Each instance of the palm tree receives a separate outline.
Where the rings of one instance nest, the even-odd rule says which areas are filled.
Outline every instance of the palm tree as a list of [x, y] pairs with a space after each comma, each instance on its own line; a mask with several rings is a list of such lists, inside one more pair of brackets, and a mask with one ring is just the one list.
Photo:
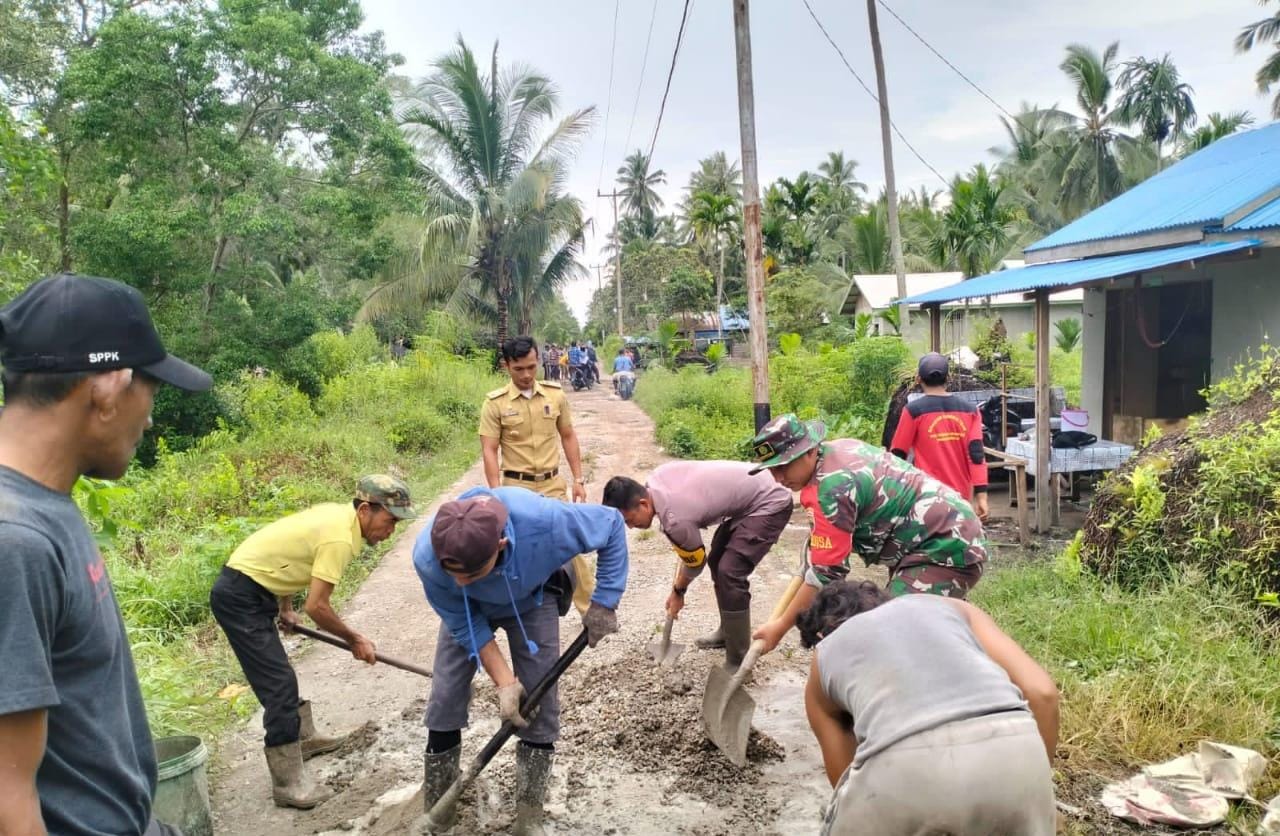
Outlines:
[[1036, 237], [1046, 235], [1065, 224], [1065, 217], [1059, 201], [1060, 181], [1049, 174], [1055, 167], [1053, 156], [1055, 135], [1074, 124], [1074, 116], [1055, 107], [1044, 108], [1024, 103], [1018, 114], [1009, 119], [1000, 118], [1008, 140], [1007, 146], [994, 147], [989, 150], [998, 160], [994, 173], [1006, 199], [1023, 210]]
[[855, 171], [858, 163], [853, 160], [846, 160], [843, 151], [828, 152], [828, 158], [817, 166], [818, 171], [822, 176], [822, 181], [830, 190], [844, 192], [866, 192], [866, 185], [855, 178]]
[[724, 151], [718, 151], [699, 162], [699, 169], [691, 174], [687, 190], [689, 195], [702, 191], [717, 194], [728, 194], [736, 201], [741, 201], [742, 179], [741, 170], [737, 161], [729, 163]]
[[1235, 111], [1225, 115], [1216, 112], [1208, 115], [1206, 122], [1201, 124], [1184, 138], [1179, 151], [1180, 156], [1187, 156], [1206, 147], [1216, 141], [1254, 123], [1254, 118], [1246, 111]]
[[852, 274], [869, 274], [880, 275], [888, 273], [892, 268], [890, 257], [890, 245], [885, 204], [878, 202], [868, 208], [866, 213], [850, 218], [840, 229], [838, 235], [846, 242], [851, 254], [848, 271]]
[[1047, 138], [1051, 168], [1047, 173], [1057, 185], [1066, 217], [1075, 217], [1106, 202], [1123, 191], [1127, 185], [1120, 161], [1121, 156], [1133, 154], [1138, 141], [1116, 130], [1122, 120], [1110, 107], [1118, 44], [1113, 42], [1100, 54], [1088, 47], [1075, 43], [1067, 47], [1067, 56], [1060, 66], [1077, 87], [1077, 102], [1083, 115], [1071, 117], [1071, 123]]
[[[1280, 8], [1274, 15], [1255, 22], [1245, 27], [1235, 40], [1235, 49], [1241, 53], [1249, 51], [1257, 45], [1269, 42], [1275, 47], [1275, 51], [1265, 60], [1255, 76], [1259, 93], [1268, 94], [1272, 85], [1280, 82]], [[1272, 117], [1280, 120], [1280, 92], [1277, 93], [1272, 103]], [[1269, 0], [1260, 0], [1264, 4]]]
[[[396, 103], [402, 133], [419, 150], [418, 175], [424, 193], [425, 207], [417, 269], [375, 290], [366, 301], [361, 316], [372, 316], [442, 289], [451, 290], [451, 307], [474, 307], [478, 301], [492, 302], [499, 343], [507, 338], [512, 300], [521, 286], [546, 288], [558, 282], [553, 276], [569, 273], [561, 257], [567, 242], [581, 236], [583, 222], [577, 201], [560, 196], [569, 161], [576, 144], [590, 126], [593, 107], [572, 111], [540, 137], [544, 125], [554, 119], [559, 97], [549, 78], [519, 66], [500, 70], [496, 43], [486, 73], [461, 37], [456, 49], [434, 63], [434, 71]], [[538, 282], [538, 264], [546, 281]]]
[[623, 165], [617, 169], [617, 181], [620, 186], [624, 210], [627, 215], [643, 218], [653, 218], [663, 206], [663, 201], [656, 191], [656, 187], [666, 183], [666, 173], [660, 169], [651, 173], [650, 169], [651, 159], [638, 149], [626, 158]]
[[718, 337], [724, 339], [720, 314], [724, 295], [725, 259], [730, 237], [738, 222], [739, 212], [735, 201], [731, 195], [700, 191], [692, 195], [689, 221], [696, 237], [704, 242], [711, 241], [718, 253], [719, 269], [716, 275], [716, 293], [715, 300]]
[[978, 164], [967, 178], [956, 177], [951, 188], [951, 204], [943, 214], [941, 233], [934, 243], [935, 253], [939, 259], [954, 258], [967, 279], [989, 273], [1008, 252], [1012, 243], [1019, 214], [1016, 209], [1001, 201], [1001, 187], [991, 179], [985, 166]]
[[1169, 55], [1165, 54], [1160, 60], [1151, 60], [1140, 57], [1126, 62], [1119, 78], [1119, 85], [1125, 90], [1118, 103], [1118, 117], [1127, 124], [1139, 126], [1144, 137], [1155, 144], [1157, 172], [1161, 167], [1161, 153], [1163, 145], [1168, 138], [1181, 136], [1186, 128], [1195, 126], [1196, 114], [1191, 95], [1194, 91], [1190, 85], [1179, 80], [1179, 74]]

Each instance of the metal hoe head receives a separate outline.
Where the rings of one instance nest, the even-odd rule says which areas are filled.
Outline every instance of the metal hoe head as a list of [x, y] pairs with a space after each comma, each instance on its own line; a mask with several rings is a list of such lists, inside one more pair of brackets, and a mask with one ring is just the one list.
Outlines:
[[746, 750], [756, 702], [746, 690], [741, 687], [741, 680], [719, 667], [714, 667], [710, 672], [704, 692], [703, 707], [703, 723], [709, 738], [736, 766], [746, 765]]

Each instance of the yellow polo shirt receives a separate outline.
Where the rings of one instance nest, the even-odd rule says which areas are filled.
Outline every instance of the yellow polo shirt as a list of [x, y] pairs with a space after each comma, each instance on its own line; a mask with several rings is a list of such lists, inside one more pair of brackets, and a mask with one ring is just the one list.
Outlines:
[[325, 503], [283, 518], [255, 532], [234, 551], [227, 566], [243, 573], [277, 596], [289, 595], [308, 588], [313, 577], [336, 585], [348, 564], [359, 553], [364, 543], [356, 511], [352, 504]]

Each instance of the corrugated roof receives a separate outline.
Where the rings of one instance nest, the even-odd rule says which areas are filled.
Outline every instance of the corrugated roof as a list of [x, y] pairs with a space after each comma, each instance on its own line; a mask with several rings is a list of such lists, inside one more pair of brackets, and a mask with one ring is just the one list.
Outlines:
[[1135, 253], [1041, 264], [997, 272], [904, 299], [907, 304], [943, 303], [966, 298], [971, 299], [1002, 294], [1075, 285], [1148, 271], [1160, 267], [1208, 258], [1261, 245], [1257, 239], [1238, 241], [1192, 244]]
[[1228, 228], [1228, 231], [1250, 231], [1273, 227], [1280, 227], [1280, 197], [1263, 205]]
[[[896, 276], [892, 274], [856, 274], [854, 278], [855, 289], [868, 303], [873, 310], [881, 311], [894, 306], [896, 294]], [[935, 273], [910, 273], [905, 276], [908, 297], [919, 295], [954, 286], [963, 279], [963, 272], [939, 272]], [[1020, 293], [995, 294], [990, 300], [991, 307], [1024, 305], [1028, 303]], [[1064, 293], [1054, 301], [1066, 303], [1083, 301], [1083, 291], [1075, 290]]]
[[1220, 225], [1228, 214], [1280, 187], [1280, 121], [1226, 137], [1179, 162], [1027, 248], [1028, 253], [1051, 248], [1180, 227]]

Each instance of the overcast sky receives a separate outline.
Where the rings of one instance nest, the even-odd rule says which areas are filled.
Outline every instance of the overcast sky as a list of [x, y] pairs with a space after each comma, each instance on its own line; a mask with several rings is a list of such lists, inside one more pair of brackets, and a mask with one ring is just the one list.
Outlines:
[[[619, 0], [611, 90], [610, 71], [615, 3], [604, 0], [363, 0], [367, 28], [384, 31], [389, 48], [406, 58], [400, 72], [416, 78], [428, 73], [432, 61], [452, 48], [459, 34], [485, 60], [497, 40], [500, 64], [524, 63], [551, 77], [560, 89], [563, 109], [596, 106], [596, 125], [578, 155], [568, 186], [599, 225], [588, 240], [584, 264], [599, 264], [598, 241], [613, 223], [609, 201], [595, 198], [597, 190], [610, 191], [614, 173], [628, 152], [649, 147], [672, 56], [684, 0]], [[1255, 0], [924, 0], [886, 0], [896, 13], [1003, 107], [1015, 113], [1021, 102], [1075, 109], [1071, 86], [1058, 67], [1066, 44], [1078, 41], [1099, 50], [1119, 40], [1121, 57], [1172, 55], [1201, 113], [1246, 109], [1265, 122], [1269, 101], [1258, 94], [1252, 79], [1266, 52], [1236, 55], [1231, 42], [1242, 26], [1267, 15]], [[829, 150], [842, 150], [858, 163], [858, 175], [876, 193], [884, 180], [876, 104], [848, 73], [799, 0], [756, 0], [751, 9], [758, 149], [761, 183], [816, 167]], [[677, 202], [698, 160], [719, 149], [740, 157], [731, 0], [694, 0], [654, 153], [654, 164], [668, 175], [662, 195], [669, 206]], [[882, 9], [879, 14], [893, 120], [926, 160], [946, 178], [991, 158], [987, 149], [1004, 141], [997, 110]], [[865, 4], [846, 0], [809, 0], [812, 7], [858, 74], [875, 89]], [[943, 184], [895, 138], [894, 155], [900, 191], [919, 187], [942, 188]], [[592, 268], [590, 278], [571, 285], [565, 296], [581, 320], [597, 282]], [[646, 39], [653, 22], [646, 62]]]

